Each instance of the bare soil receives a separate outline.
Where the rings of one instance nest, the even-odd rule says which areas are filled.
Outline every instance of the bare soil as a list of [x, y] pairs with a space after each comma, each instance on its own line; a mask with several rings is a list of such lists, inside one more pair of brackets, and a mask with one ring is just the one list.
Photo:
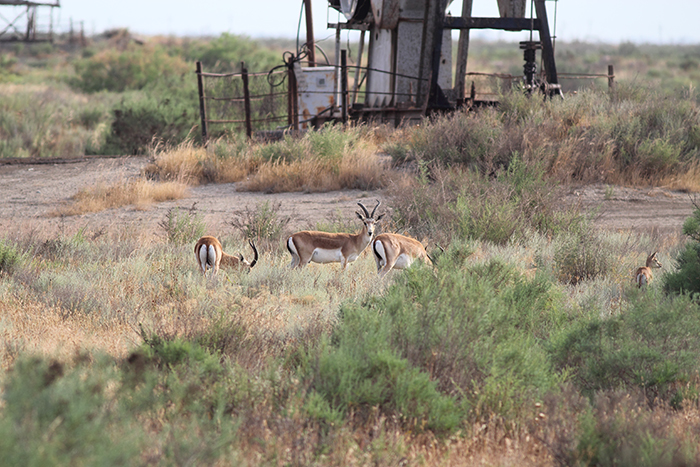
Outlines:
[[[384, 201], [385, 196], [381, 191], [371, 192], [348, 190], [323, 193], [293, 193], [269, 194], [236, 191], [236, 184], [211, 184], [191, 188], [187, 197], [179, 200], [154, 204], [143, 210], [130, 206], [95, 213], [66, 217], [55, 217], [56, 210], [80, 190], [100, 182], [112, 182], [139, 175], [143, 166], [149, 161], [143, 157], [124, 158], [97, 158], [49, 163], [16, 162], [0, 166], [0, 218], [0, 230], [5, 231], [28, 227], [49, 235], [59, 231], [70, 233], [80, 228], [96, 231], [121, 226], [135, 225], [158, 235], [158, 223], [163, 220], [168, 209], [176, 206], [188, 208], [195, 204], [213, 234], [218, 235], [232, 233], [229, 223], [235, 211], [255, 207], [259, 202], [270, 201], [281, 205], [281, 213], [291, 217], [290, 227], [295, 228], [311, 228], [319, 221], [339, 218], [352, 213], [357, 208], [356, 201], [361, 200], [371, 209], [376, 199]], [[578, 205], [593, 212], [595, 224], [601, 228], [615, 230], [640, 230], [659, 235], [680, 235], [682, 223], [693, 211], [692, 194], [660, 188], [638, 188], [598, 185], [571, 187], [561, 202]]]

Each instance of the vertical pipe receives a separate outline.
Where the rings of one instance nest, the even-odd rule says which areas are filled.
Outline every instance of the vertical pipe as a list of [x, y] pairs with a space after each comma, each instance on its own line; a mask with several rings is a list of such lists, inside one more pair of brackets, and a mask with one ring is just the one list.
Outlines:
[[287, 124], [291, 129], [293, 122], [293, 88], [295, 87], [293, 82], [294, 78], [293, 70], [291, 64], [288, 64], [287, 75], [288, 80], [287, 81], [288, 85], [287, 94]]
[[341, 109], [342, 122], [347, 124], [348, 116], [348, 97], [347, 74], [347, 50], [343, 49], [341, 52]]
[[297, 82], [294, 67], [294, 59], [292, 58], [288, 64], [288, 71], [289, 85], [288, 96], [289, 116], [290, 126], [293, 132], [299, 130], [299, 118], [298, 103]]
[[252, 127], [251, 116], [250, 97], [248, 73], [244, 60], [241, 63], [241, 69], [243, 85], [244, 99], [245, 125], [246, 127], [246, 135], [249, 140], [252, 136]]
[[[534, 4], [537, 17], [539, 20], [539, 35], [542, 46], [542, 55], [547, 79], [547, 83], [551, 85], [555, 84], [559, 84], [554, 57], [554, 50], [552, 45], [547, 16], [545, 2], [545, 0], [534, 0]], [[558, 87], [555, 93], [556, 93], [561, 95], [561, 91]]]
[[[466, 78], [468, 55], [470, 33], [470, 29], [461, 29], [459, 36], [456, 70], [455, 75], [455, 81], [456, 93], [458, 104], [464, 100], [466, 93]], [[472, 0], [463, 0], [462, 15], [463, 18], [470, 18], [472, 14]]]
[[198, 90], [200, 107], [200, 112], [202, 135], [202, 141], [205, 148], [208, 142], [207, 126], [206, 111], [204, 90], [202, 74], [202, 65], [200, 61], [196, 61], [196, 70], [198, 86]]
[[315, 55], [315, 46], [314, 41], [313, 22], [312, 13], [311, 0], [303, 0], [304, 2], [306, 25], [306, 29], [307, 41], [306, 43], [308, 54], [309, 67], [315, 67], [316, 62]]
[[352, 103], [355, 103], [357, 98], [360, 76], [361, 67], [365, 36], [366, 30], [361, 31], [360, 39], [358, 57], [355, 72], [353, 87], [353, 94]]
[[335, 78], [334, 93], [336, 101], [336, 105], [340, 98], [340, 62], [339, 64], [340, 56], [340, 37], [341, 33], [340, 24], [336, 24], [335, 49], [335, 59], [334, 57], [335, 65]]

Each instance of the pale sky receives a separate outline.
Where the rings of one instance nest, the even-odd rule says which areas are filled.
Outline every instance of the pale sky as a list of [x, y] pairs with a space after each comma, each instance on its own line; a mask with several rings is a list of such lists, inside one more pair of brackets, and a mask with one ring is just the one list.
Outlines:
[[[54, 11], [54, 23], [58, 30], [67, 30], [71, 17], [76, 24], [82, 20], [87, 34], [98, 33], [111, 28], [126, 27], [137, 34], [191, 36], [204, 35], [217, 36], [224, 32], [257, 38], [270, 37], [296, 38], [301, 0], [200, 0], [196, 2], [181, 0], [61, 0], [61, 8]], [[558, 40], [570, 42], [575, 40], [617, 43], [627, 41], [642, 43], [700, 44], [700, 0], [666, 0], [662, 2], [649, 0], [560, 0], [547, 2], [550, 29], [554, 29], [554, 11], [556, 6], [556, 33]], [[333, 35], [333, 31], [326, 28], [327, 22], [338, 22], [337, 11], [327, 9], [327, 0], [312, 0], [315, 34], [318, 39]], [[473, 0], [474, 16], [497, 16], [497, 0]], [[473, 31], [473, 37], [486, 39], [521, 40], [519, 34], [497, 31]], [[456, 16], [461, 12], [461, 0], [455, 0], [450, 8]], [[305, 30], [302, 21], [302, 38]]]

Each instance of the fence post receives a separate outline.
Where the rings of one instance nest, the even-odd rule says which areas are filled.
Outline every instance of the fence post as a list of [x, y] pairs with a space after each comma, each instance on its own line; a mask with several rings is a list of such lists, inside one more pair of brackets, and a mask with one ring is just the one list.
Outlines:
[[341, 111], [342, 121], [344, 124], [347, 123], [348, 117], [348, 85], [347, 78], [347, 50], [343, 49], [341, 52]]
[[202, 74], [202, 65], [200, 61], [196, 61], [196, 70], [198, 85], [198, 89], [200, 108], [200, 113], [202, 133], [202, 141], [204, 146], [206, 147], [208, 140], [207, 122], [206, 115], [206, 110], [204, 90]]
[[608, 86], [611, 91], [614, 89], [614, 69], [612, 64], [608, 64]]
[[248, 72], [244, 61], [241, 61], [241, 68], [243, 85], [244, 99], [245, 124], [246, 126], [246, 135], [249, 140], [252, 136], [252, 126], [251, 117], [250, 98]]

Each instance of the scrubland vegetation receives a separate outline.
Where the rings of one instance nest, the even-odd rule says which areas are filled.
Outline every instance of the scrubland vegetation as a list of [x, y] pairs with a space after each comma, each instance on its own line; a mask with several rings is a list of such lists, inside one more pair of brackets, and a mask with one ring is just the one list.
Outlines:
[[[534, 100], [504, 89], [500, 107], [433, 118], [414, 128], [329, 127], [274, 143], [250, 142], [230, 133], [203, 149], [188, 136], [196, 107], [181, 104], [192, 79], [185, 75], [154, 79], [190, 57], [209, 57], [215, 67], [237, 37], [224, 36], [211, 42], [163, 41], [111, 51], [85, 51], [77, 64], [52, 65], [41, 72], [62, 79], [60, 86], [32, 82], [19, 60], [4, 75], [0, 105], [9, 110], [46, 92], [60, 120], [45, 108], [35, 109], [45, 131], [21, 126], [20, 110], [6, 112], [0, 130], [8, 135], [2, 155], [56, 156], [73, 141], [70, 151], [100, 152], [117, 147], [149, 152], [152, 161], [139, 180], [85, 190], [63, 215], [144, 202], [162, 184], [169, 184], [166, 197], [199, 183], [239, 182], [240, 189], [266, 191], [323, 191], [347, 188], [385, 189], [391, 214], [382, 229], [405, 232], [423, 241], [436, 263], [393, 272], [381, 283], [368, 252], [342, 273], [336, 264], [291, 271], [284, 245], [288, 220], [275, 204], [262, 204], [229, 219], [230, 231], [217, 232], [227, 252], [244, 251], [250, 235], [263, 247], [258, 265], [249, 272], [229, 271], [207, 280], [197, 270], [191, 249], [197, 237], [208, 230], [196, 208], [168, 211], [156, 240], [133, 225], [109, 231], [80, 230], [52, 236], [19, 227], [0, 236], [1, 387], [0, 452], [6, 465], [354, 465], [700, 465], [700, 302], [700, 208], [685, 223], [682, 237], [661, 237], [651, 231], [609, 232], [594, 229], [591, 214], [561, 203], [561, 187], [567, 183], [651, 184], [697, 192], [700, 133], [693, 48], [672, 79], [634, 83], [619, 79], [617, 90], [583, 89], [563, 100]], [[648, 288], [635, 288], [632, 273], [652, 250], [660, 250], [664, 267]], [[132, 55], [156, 70], [133, 70], [112, 85], [100, 67], [128, 62]], [[344, 219], [308, 226], [346, 232], [353, 224]], [[622, 44], [628, 60], [657, 49]], [[244, 41], [247, 57], [268, 54]], [[154, 120], [161, 126], [138, 133]]]

